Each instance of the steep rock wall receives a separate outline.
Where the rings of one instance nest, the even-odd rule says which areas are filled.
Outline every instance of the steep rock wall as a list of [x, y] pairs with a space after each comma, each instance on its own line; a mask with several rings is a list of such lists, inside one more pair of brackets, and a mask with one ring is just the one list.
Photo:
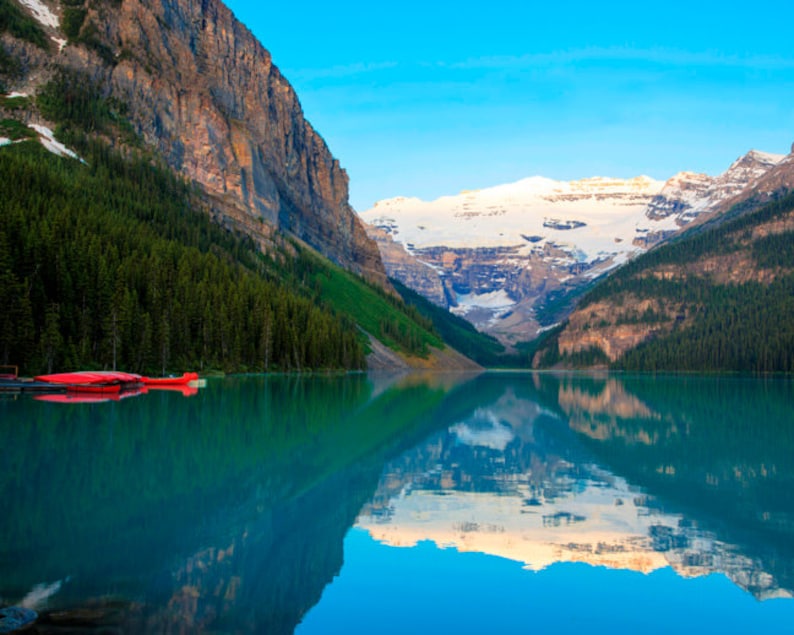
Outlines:
[[[115, 58], [106, 75], [114, 96], [129, 104], [131, 120], [146, 142], [164, 156], [170, 165], [201, 186], [210, 196], [223, 221], [245, 231], [265, 245], [277, 229], [297, 237], [337, 263], [379, 284], [388, 284], [380, 256], [348, 202], [348, 177], [319, 135], [305, 119], [295, 91], [273, 63], [270, 54], [220, 0], [124, 0], [119, 4], [93, 4], [82, 29], [97, 28], [99, 38]], [[94, 56], [84, 48], [68, 46], [63, 53], [69, 64], [91, 70]]]

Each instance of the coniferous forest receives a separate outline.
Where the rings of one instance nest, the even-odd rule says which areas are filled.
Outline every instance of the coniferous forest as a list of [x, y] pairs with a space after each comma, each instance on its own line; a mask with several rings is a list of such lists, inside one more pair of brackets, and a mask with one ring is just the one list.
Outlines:
[[268, 370], [298, 370], [364, 367], [365, 353], [354, 321], [318, 304], [294, 279], [292, 259], [271, 260], [262, 256], [252, 244], [214, 224], [203, 210], [194, 210], [195, 199], [187, 186], [168, 171], [141, 157], [122, 157], [101, 142], [84, 139], [79, 148], [83, 162], [55, 156], [33, 141], [0, 149], [0, 317], [0, 363], [17, 364], [26, 374], [63, 369], [104, 367], [155, 373], [171, 369]]
[[[584, 296], [579, 308], [584, 309], [597, 302], [608, 302], [613, 306], [616, 323], [655, 325], [666, 322], [671, 325], [610, 364], [613, 368], [632, 371], [687, 371], [794, 372], [794, 231], [787, 229], [794, 209], [794, 195], [788, 194], [755, 210], [735, 209], [727, 220], [697, 229], [638, 258], [616, 272]], [[726, 257], [742, 264], [745, 281], [720, 282], [699, 263]], [[597, 359], [575, 359], [558, 355], [556, 331], [543, 344], [542, 364], [546, 366], [560, 363], [572, 365], [609, 362], [599, 348]], [[632, 315], [632, 306], [644, 299], [654, 299], [664, 310]]]

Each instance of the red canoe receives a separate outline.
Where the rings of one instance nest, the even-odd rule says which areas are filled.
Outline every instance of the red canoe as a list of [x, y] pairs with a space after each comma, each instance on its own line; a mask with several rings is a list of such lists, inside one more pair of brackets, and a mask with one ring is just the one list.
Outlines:
[[118, 394], [122, 389], [127, 390], [140, 386], [142, 382], [140, 375], [116, 371], [81, 371], [77, 372], [53, 374], [36, 376], [37, 381], [65, 387], [67, 391], [71, 392], [101, 394]]
[[154, 387], [159, 386], [179, 386], [186, 385], [192, 381], [195, 381], [199, 379], [198, 373], [192, 372], [186, 372], [180, 377], [168, 377], [156, 378], [142, 377], [141, 380], [145, 385]]
[[44, 382], [63, 385], [94, 385], [117, 384], [130, 384], [141, 383], [142, 379], [140, 375], [116, 371], [79, 371], [77, 372], [42, 375], [35, 377], [36, 381]]

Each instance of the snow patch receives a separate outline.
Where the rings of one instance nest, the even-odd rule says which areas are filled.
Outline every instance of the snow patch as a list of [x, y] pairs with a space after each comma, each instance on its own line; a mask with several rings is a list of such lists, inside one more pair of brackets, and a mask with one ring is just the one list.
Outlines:
[[29, 127], [36, 131], [40, 136], [40, 140], [43, 146], [50, 152], [59, 156], [72, 158], [85, 163], [82, 158], [78, 156], [75, 152], [69, 149], [63, 144], [55, 139], [53, 131], [44, 126], [31, 123]]
[[456, 312], [466, 313], [470, 310], [476, 308], [483, 308], [493, 310], [501, 310], [509, 308], [515, 305], [515, 301], [511, 299], [504, 289], [482, 294], [470, 293], [472, 294], [460, 294], [457, 298], [458, 306], [454, 308]]
[[748, 156], [751, 156], [762, 162], [769, 163], [775, 165], [781, 162], [787, 156], [785, 155], [776, 154], [755, 150], [751, 150], [748, 154]]
[[21, 98], [25, 98], [30, 96], [26, 93], [16, 92], [16, 91], [11, 93], [6, 96], [7, 99]]
[[[441, 198], [428, 202], [415, 198], [398, 198], [382, 201], [360, 215], [367, 222], [389, 230], [396, 242], [412, 245], [414, 251], [435, 247], [462, 248], [494, 248], [525, 249], [528, 236], [543, 237], [535, 246], [553, 243], [571, 245], [578, 261], [590, 261], [600, 253], [630, 251], [635, 225], [642, 221], [647, 205], [662, 189], [665, 183], [645, 177], [622, 179], [599, 177], [570, 182], [564, 182], [536, 176], [513, 183]], [[549, 228], [549, 217], [578, 222], [576, 232], [572, 231], [567, 224]]]
[[10, 145], [13, 143], [11, 139], [3, 137], [0, 137], [0, 147]]
[[19, 0], [21, 4], [27, 8], [33, 15], [36, 20], [46, 27], [55, 28], [59, 28], [59, 18], [45, 5], [39, 0]]
[[67, 43], [66, 39], [59, 38], [52, 36], [51, 35], [51, 39], [57, 44], [58, 44], [58, 48], [59, 52], [62, 52]]

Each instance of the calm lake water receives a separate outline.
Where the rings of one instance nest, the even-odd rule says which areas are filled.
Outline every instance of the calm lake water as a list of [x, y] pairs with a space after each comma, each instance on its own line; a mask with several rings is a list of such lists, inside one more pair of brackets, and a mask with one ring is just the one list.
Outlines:
[[728, 377], [631, 377], [488, 373], [480, 375], [441, 375], [314, 377], [250, 377], [213, 380], [194, 397], [160, 391], [116, 402], [58, 404], [0, 395], [0, 501], [0, 605], [26, 605], [54, 622], [89, 624], [104, 632], [321, 633], [703, 633], [794, 632], [794, 380]]

